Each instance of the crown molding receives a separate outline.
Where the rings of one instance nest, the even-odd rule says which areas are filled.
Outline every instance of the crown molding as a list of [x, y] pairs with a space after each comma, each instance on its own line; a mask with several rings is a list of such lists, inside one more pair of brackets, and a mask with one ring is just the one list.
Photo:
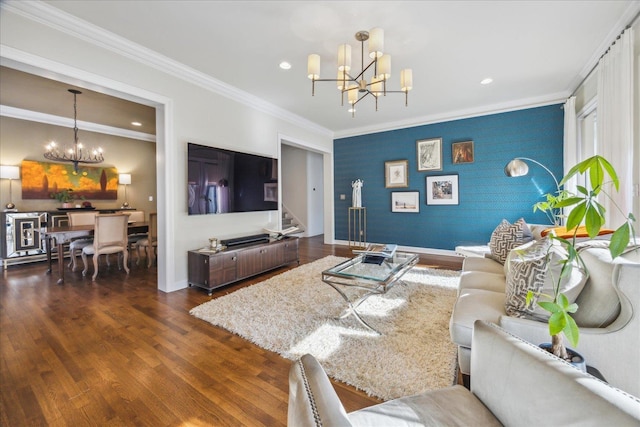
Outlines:
[[386, 123], [381, 126], [371, 126], [351, 129], [344, 131], [335, 133], [335, 139], [357, 136], [366, 134], [383, 132], [451, 121], [497, 114], [513, 111], [564, 103], [569, 95], [569, 92], [561, 92], [559, 93], [498, 104], [487, 105], [476, 108], [453, 111], [441, 114], [420, 117], [409, 120], [399, 121], [391, 123]]
[[290, 112], [251, 94], [221, 81], [122, 37], [40, 1], [24, 1], [8, 0], [0, 3], [0, 8], [47, 26], [133, 60], [160, 71], [247, 106], [308, 130], [333, 138], [334, 133], [330, 130], [300, 116]]
[[[10, 106], [0, 105], [0, 116], [24, 120], [62, 127], [71, 128], [75, 127], [73, 119], [12, 107]], [[83, 121], [77, 121], [77, 125], [80, 130], [121, 137], [125, 138], [152, 142], [156, 143], [156, 137], [155, 135], [114, 127]]]

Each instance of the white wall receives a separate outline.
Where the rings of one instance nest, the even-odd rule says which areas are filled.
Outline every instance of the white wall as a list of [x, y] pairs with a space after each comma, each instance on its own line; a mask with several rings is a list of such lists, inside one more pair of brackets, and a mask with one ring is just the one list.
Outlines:
[[281, 150], [282, 166], [282, 200], [286, 207], [301, 221], [305, 228], [304, 236], [316, 236], [324, 233], [324, 198], [324, 187], [323, 154], [288, 145], [283, 145]]
[[312, 152], [307, 152], [307, 186], [308, 190], [307, 197], [308, 214], [307, 231], [307, 236], [316, 236], [324, 233], [323, 222], [324, 224], [324, 204], [322, 196], [324, 192], [323, 171], [323, 158], [321, 154]]
[[[159, 250], [159, 289], [170, 292], [187, 286], [187, 250], [205, 246], [208, 236], [218, 236], [258, 231], [267, 224], [276, 222], [275, 213], [256, 213], [188, 216], [186, 206], [186, 142], [192, 142], [276, 157], [279, 151], [279, 133], [293, 137], [298, 143], [320, 148], [325, 153], [332, 153], [332, 136], [324, 131], [271, 112], [268, 107], [247, 105], [251, 100], [240, 103], [214, 92], [205, 76], [198, 80], [185, 81], [162, 64], [156, 65], [145, 56], [135, 54], [135, 47], [117, 46], [118, 42], [104, 37], [91, 39], [87, 34], [87, 26], [77, 26], [82, 35], [75, 34], [70, 26], [54, 28], [5, 7], [0, 15], [0, 55], [3, 65], [42, 73], [44, 68], [57, 78], [74, 81], [77, 85], [124, 97], [156, 107], [158, 112], [158, 148], [156, 161], [158, 174]], [[325, 188], [332, 188], [332, 163], [329, 155], [324, 154]], [[332, 194], [324, 196], [325, 218], [332, 218]]]

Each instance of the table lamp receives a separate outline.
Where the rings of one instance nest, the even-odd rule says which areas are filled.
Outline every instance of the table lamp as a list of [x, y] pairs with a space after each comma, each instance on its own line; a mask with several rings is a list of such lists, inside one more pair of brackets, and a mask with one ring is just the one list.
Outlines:
[[9, 202], [5, 206], [5, 211], [15, 211], [17, 210], [15, 205], [12, 201], [12, 180], [16, 179], [20, 179], [20, 168], [17, 166], [4, 165], [0, 165], [0, 179], [9, 179]]
[[129, 204], [127, 200], [127, 185], [131, 185], [131, 174], [122, 173], [120, 174], [119, 175], [119, 184], [123, 184], [124, 186], [125, 194], [124, 201], [121, 207], [125, 209], [129, 208]]

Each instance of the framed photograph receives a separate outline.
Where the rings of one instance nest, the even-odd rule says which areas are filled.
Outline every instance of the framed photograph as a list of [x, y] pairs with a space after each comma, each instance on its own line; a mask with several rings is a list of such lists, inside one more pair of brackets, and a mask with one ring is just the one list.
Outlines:
[[465, 141], [463, 142], [457, 142], [452, 144], [452, 164], [470, 163], [474, 163], [474, 148], [473, 141]]
[[419, 191], [413, 191], [409, 192], [391, 192], [391, 212], [419, 212]]
[[396, 161], [389, 161], [385, 162], [385, 187], [387, 188], [408, 187], [408, 160], [398, 160]]
[[458, 186], [458, 177], [457, 173], [452, 175], [430, 176], [426, 177], [426, 205], [459, 205]]
[[277, 202], [278, 200], [278, 184], [276, 183], [264, 183], [264, 201]]
[[442, 170], [442, 138], [434, 138], [432, 139], [419, 140], [416, 142], [418, 171], [423, 171]]

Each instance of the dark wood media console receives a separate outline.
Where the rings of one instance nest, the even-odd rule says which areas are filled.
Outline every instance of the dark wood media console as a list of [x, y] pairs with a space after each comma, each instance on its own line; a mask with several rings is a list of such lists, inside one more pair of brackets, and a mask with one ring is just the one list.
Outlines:
[[213, 289], [274, 269], [295, 262], [299, 263], [298, 246], [298, 237], [286, 237], [280, 240], [275, 240], [254, 244], [239, 245], [216, 253], [194, 250], [188, 252], [188, 280], [189, 286], [196, 286], [207, 290], [211, 296]]

